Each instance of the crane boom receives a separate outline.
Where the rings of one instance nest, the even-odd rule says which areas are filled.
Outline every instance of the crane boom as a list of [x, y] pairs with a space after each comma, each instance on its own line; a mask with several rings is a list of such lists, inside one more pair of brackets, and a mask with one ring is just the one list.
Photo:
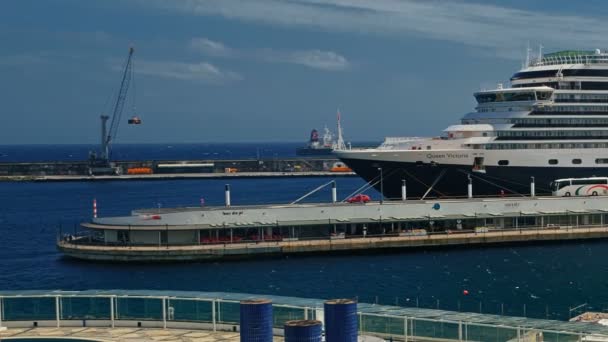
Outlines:
[[[132, 57], [134, 52], [134, 48], [130, 46], [128, 55], [122, 76], [119, 90], [113, 110], [110, 122], [110, 126], [106, 133], [107, 135], [102, 138], [102, 158], [109, 161], [110, 157], [110, 145], [115, 138], [117, 134], [121, 119], [122, 119], [122, 114], [126, 98], [132, 77], [133, 70], [132, 69]], [[104, 118], [102, 121], [105, 124]]]
[[[101, 173], [105, 174], [110, 173], [119, 173], [119, 171], [111, 165], [110, 160], [111, 155], [110, 146], [116, 137], [120, 123], [125, 102], [133, 74], [132, 60], [134, 48], [130, 47], [122, 75], [120, 86], [113, 108], [112, 116], [104, 115], [100, 115], [101, 123], [101, 150], [99, 156], [94, 152], [90, 152], [89, 163], [90, 161], [89, 173], [94, 174]], [[110, 119], [110, 125], [108, 130], [107, 123]]]

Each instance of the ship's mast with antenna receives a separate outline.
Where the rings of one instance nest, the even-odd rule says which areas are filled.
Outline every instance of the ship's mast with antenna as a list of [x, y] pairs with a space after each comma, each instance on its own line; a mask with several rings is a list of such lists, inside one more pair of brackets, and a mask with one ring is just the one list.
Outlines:
[[337, 111], [337, 135], [338, 135], [336, 143], [334, 145], [333, 149], [336, 150], [345, 150], [346, 148], [343, 137], [343, 133], [341, 125], [341, 114], [339, 108]]

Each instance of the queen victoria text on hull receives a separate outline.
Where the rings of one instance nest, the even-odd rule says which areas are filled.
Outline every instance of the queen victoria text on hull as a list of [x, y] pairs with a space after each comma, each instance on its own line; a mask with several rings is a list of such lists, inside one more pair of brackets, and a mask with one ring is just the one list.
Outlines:
[[400, 198], [402, 181], [406, 180], [408, 197], [438, 196], [467, 196], [467, 183], [472, 179], [475, 195], [526, 194], [530, 192], [531, 177], [535, 178], [536, 194], [550, 193], [550, 183], [557, 178], [608, 176], [608, 51], [563, 51], [544, 55], [531, 61], [527, 58], [524, 68], [512, 76], [510, 89], [498, 84], [497, 89], [480, 91], [474, 94], [477, 101], [476, 111], [466, 114], [459, 124], [448, 126], [441, 137], [431, 138], [387, 137], [380, 146], [370, 149], [344, 149], [336, 151], [337, 156], [358, 174], [384, 193], [387, 198]]

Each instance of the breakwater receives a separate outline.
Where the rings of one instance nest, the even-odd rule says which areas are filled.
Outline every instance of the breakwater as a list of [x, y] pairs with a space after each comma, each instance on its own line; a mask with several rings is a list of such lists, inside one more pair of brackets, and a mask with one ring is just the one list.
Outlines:
[[105, 179], [99, 176], [110, 177], [107, 179], [171, 179], [209, 177], [236, 177], [264, 176], [271, 177], [291, 175], [312, 176], [322, 176], [339, 173], [330, 171], [338, 163], [337, 159], [329, 157], [327, 158], [285, 158], [251, 159], [195, 160], [170, 161], [166, 160], [120, 161], [111, 163], [117, 174], [91, 176], [89, 161], [26, 162], [0, 163], [0, 180], [16, 181], [25, 180], [80, 180]]

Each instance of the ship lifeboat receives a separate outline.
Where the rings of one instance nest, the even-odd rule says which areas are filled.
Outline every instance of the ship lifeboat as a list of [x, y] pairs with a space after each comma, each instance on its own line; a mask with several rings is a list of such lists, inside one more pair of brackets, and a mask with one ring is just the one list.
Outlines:
[[335, 166], [330, 169], [331, 172], [338, 172], [336, 173], [343, 172], [350, 172], [354, 171], [350, 168], [346, 166]]
[[352, 169], [351, 169], [347, 166], [344, 164], [340, 162], [336, 162], [330, 170], [332, 172], [352, 172]]
[[142, 121], [138, 116], [133, 116], [128, 120], [128, 124], [133, 125], [139, 125], [143, 122]]
[[131, 168], [127, 169], [127, 174], [132, 175], [133, 175], [152, 174], [153, 172], [151, 168], [147, 167], [134, 167], [136, 168]]

